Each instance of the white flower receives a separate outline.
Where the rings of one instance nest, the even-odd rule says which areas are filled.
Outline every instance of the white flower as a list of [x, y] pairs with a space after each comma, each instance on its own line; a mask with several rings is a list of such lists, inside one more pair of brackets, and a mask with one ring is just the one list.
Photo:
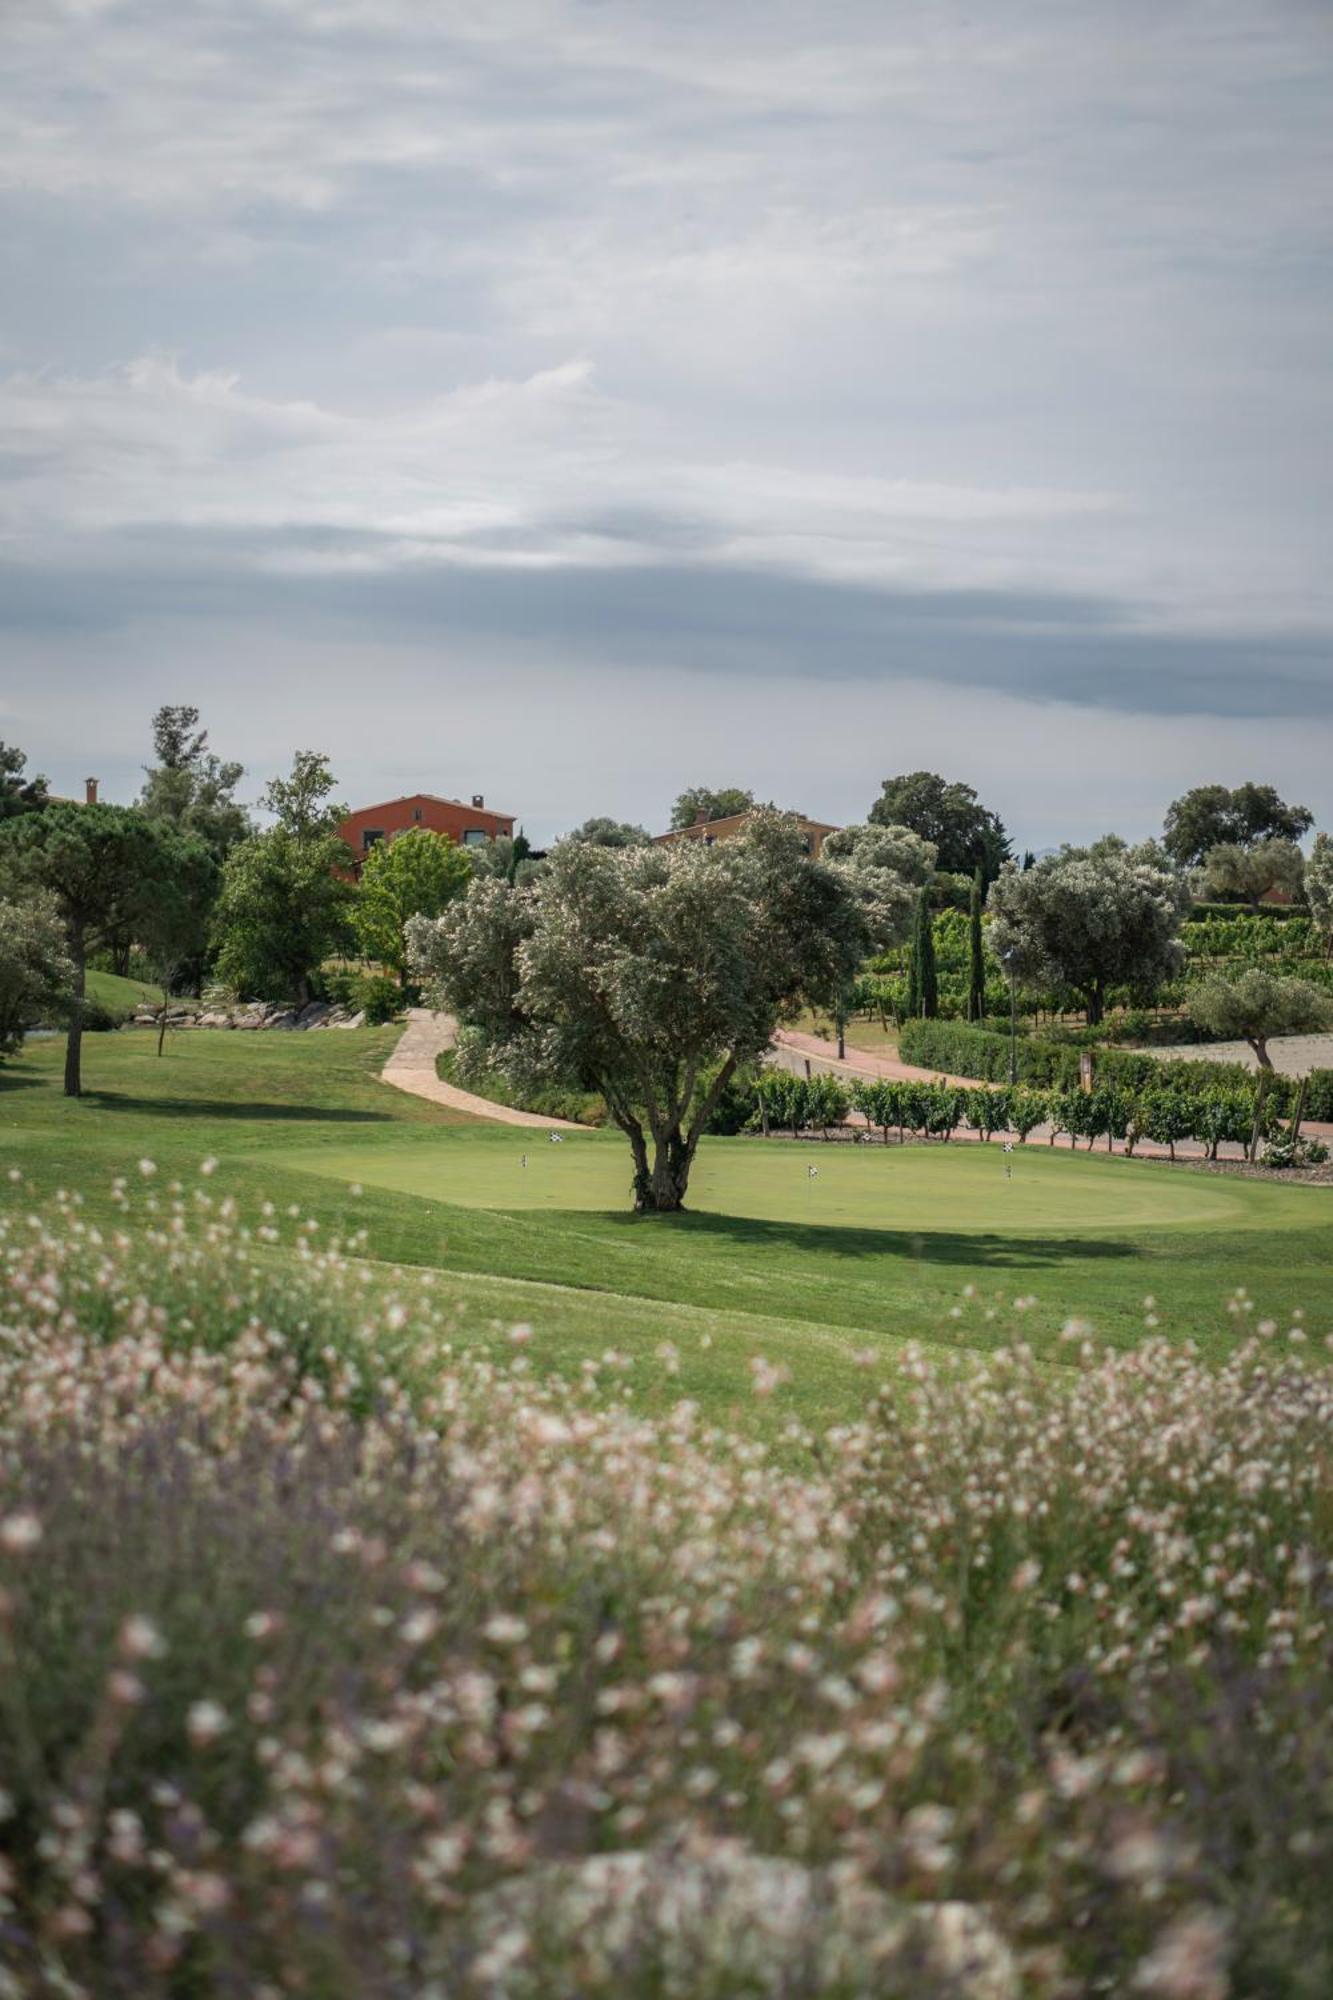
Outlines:
[[144, 1660], [163, 1657], [167, 1650], [166, 1643], [155, 1624], [142, 1614], [133, 1614], [124, 1621], [120, 1630], [118, 1646], [123, 1657], [132, 1660]]
[[0, 1544], [7, 1553], [18, 1555], [27, 1553], [41, 1541], [43, 1532], [40, 1521], [33, 1512], [26, 1510], [9, 1515], [0, 1522]]
[[192, 1743], [197, 1747], [205, 1747], [216, 1741], [228, 1728], [228, 1717], [222, 1706], [212, 1699], [202, 1699], [192, 1704], [187, 1715], [187, 1732]]

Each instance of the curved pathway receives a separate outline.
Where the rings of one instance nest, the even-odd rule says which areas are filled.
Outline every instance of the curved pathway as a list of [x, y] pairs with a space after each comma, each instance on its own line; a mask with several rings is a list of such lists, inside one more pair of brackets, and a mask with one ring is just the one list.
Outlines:
[[439, 1054], [454, 1045], [457, 1023], [451, 1016], [422, 1008], [408, 1009], [407, 1026], [381, 1072], [382, 1081], [432, 1103], [501, 1124], [533, 1128], [576, 1131], [586, 1129], [570, 1121], [505, 1106], [463, 1090], [439, 1078], [436, 1065]]

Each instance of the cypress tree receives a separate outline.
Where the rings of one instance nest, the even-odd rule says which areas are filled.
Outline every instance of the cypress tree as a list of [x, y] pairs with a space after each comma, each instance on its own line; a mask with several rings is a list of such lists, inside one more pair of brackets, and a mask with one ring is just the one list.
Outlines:
[[938, 1012], [938, 984], [933, 935], [930, 887], [926, 885], [922, 888], [918, 902], [915, 927], [910, 956], [908, 1001], [910, 1014], [928, 1019], [934, 1019]]
[[985, 970], [983, 946], [982, 911], [984, 892], [983, 872], [979, 866], [975, 872], [971, 891], [969, 943], [970, 947], [970, 969], [967, 1013], [970, 1020], [981, 1022], [985, 1013]]

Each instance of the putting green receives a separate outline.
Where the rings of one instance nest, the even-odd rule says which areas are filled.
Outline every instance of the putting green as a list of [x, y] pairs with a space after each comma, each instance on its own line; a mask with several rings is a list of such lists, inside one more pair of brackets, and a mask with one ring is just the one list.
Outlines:
[[[833, 1228], [1028, 1233], [1182, 1229], [1227, 1230], [1318, 1225], [1329, 1211], [1322, 1190], [1277, 1188], [1240, 1179], [1031, 1146], [1006, 1155], [1001, 1146], [837, 1146], [712, 1139], [700, 1151], [690, 1185], [689, 1206], [697, 1212]], [[285, 1167], [462, 1207], [504, 1211], [625, 1211], [629, 1200], [630, 1154], [617, 1134], [570, 1134], [554, 1145], [547, 1134], [462, 1127], [379, 1135], [370, 1144], [283, 1149]]]

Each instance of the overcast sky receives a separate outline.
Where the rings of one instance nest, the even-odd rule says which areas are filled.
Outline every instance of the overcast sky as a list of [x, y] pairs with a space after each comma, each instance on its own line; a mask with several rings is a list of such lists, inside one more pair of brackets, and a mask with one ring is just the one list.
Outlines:
[[485, 796], [541, 839], [598, 810], [660, 826], [683, 785], [737, 782], [830, 821], [862, 818], [884, 775], [925, 765], [973, 782], [1025, 845], [1159, 827], [1164, 803], [1191, 781], [1268, 779], [1333, 823], [1333, 340], [1333, 12], [1320, 0], [297, 0], [3, 0], [0, 43], [0, 731], [66, 791], [94, 772], [112, 797], [132, 797], [158, 703], [193, 701], [253, 795], [298, 745], [327, 749], [354, 804], [420, 789]]

